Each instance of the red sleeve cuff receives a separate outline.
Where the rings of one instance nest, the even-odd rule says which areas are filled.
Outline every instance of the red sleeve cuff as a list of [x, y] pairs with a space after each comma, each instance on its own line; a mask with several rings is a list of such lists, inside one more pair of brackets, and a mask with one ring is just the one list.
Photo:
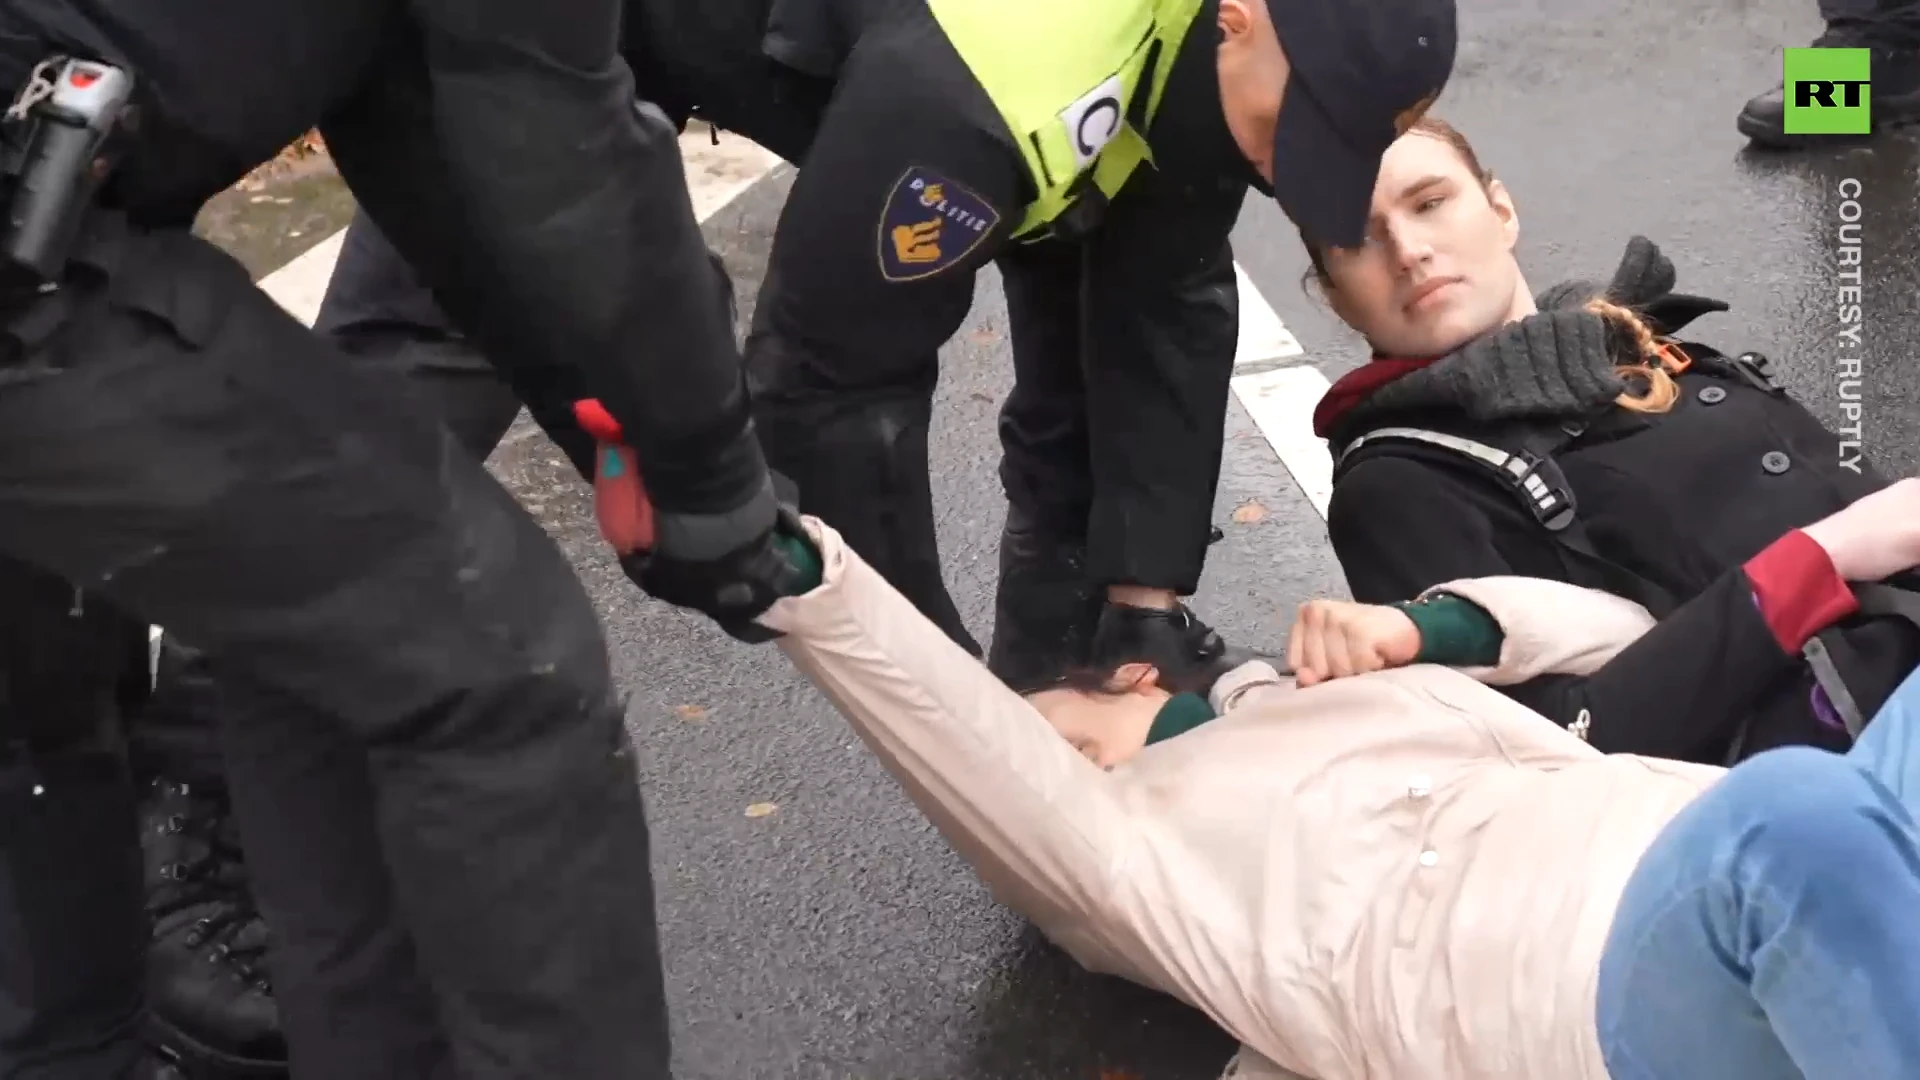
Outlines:
[[1793, 530], [1748, 561], [1744, 566], [1764, 621], [1782, 650], [1789, 655], [1797, 655], [1810, 637], [1856, 611], [1859, 603], [1823, 548], [1801, 530]]

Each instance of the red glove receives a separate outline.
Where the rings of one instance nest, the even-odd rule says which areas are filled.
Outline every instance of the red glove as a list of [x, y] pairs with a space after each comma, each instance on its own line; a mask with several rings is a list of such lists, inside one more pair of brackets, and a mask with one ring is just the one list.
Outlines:
[[594, 484], [596, 517], [603, 538], [623, 557], [652, 547], [655, 537], [654, 514], [637, 467], [637, 459], [632, 450], [624, 445], [621, 426], [596, 399], [584, 399], [573, 403], [576, 422], [597, 442]]

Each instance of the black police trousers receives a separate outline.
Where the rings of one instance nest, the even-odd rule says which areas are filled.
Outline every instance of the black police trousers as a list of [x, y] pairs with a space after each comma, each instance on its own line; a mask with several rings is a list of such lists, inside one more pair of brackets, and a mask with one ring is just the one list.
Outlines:
[[144, 692], [147, 628], [98, 597], [83, 595], [56, 574], [0, 555], [0, 1076], [90, 1079], [136, 1075], [147, 931], [142, 909], [142, 870], [121, 720]]
[[[96, 213], [71, 282], [0, 317], [0, 552], [120, 609], [133, 628], [155, 622], [207, 655], [222, 678], [222, 752], [261, 907], [275, 935], [274, 975], [296, 1075], [330, 1078], [666, 1077], [670, 1058], [646, 829], [633, 756], [594, 611], [567, 562], [545, 533], [410, 394], [404, 380], [365, 372], [279, 309], [232, 259], [186, 232], [145, 232]], [[127, 1075], [144, 953], [137, 842], [123, 756], [81, 730], [20, 730], [15, 719], [0, 803], [0, 1076], [82, 1080]], [[55, 970], [85, 940], [98, 960], [85, 971]]]

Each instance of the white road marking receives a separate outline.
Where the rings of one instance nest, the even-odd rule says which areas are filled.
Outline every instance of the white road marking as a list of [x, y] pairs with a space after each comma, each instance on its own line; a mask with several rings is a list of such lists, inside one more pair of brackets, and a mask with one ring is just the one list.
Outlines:
[[1235, 363], [1236, 370], [1303, 355], [1303, 348], [1264, 299], [1243, 268], [1236, 262], [1235, 269], [1240, 299], [1239, 338]]
[[703, 223], [783, 162], [777, 155], [737, 135], [722, 133], [716, 143], [708, 130], [691, 130], [680, 138], [680, 146], [696, 219]]
[[321, 241], [258, 282], [260, 288], [303, 323], [310, 326], [318, 312], [344, 239], [344, 229]]
[[1332, 489], [1331, 464], [1326, 441], [1312, 434], [1312, 412], [1331, 384], [1313, 365], [1301, 362], [1281, 363], [1304, 355], [1304, 349], [1285, 326], [1244, 270], [1236, 264], [1240, 312], [1240, 338], [1231, 387], [1283, 465], [1323, 520]]
[[1312, 433], [1312, 412], [1331, 384], [1314, 366], [1302, 364], [1237, 376], [1232, 381], [1233, 390], [1298, 486], [1324, 520], [1332, 489], [1332, 464], [1326, 441]]

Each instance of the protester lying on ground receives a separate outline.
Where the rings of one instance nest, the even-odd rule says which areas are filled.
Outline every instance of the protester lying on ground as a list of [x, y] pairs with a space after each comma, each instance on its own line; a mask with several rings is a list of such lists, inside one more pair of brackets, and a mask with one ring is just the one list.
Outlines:
[[1336, 382], [1316, 410], [1315, 427], [1337, 459], [1327, 528], [1356, 601], [1400, 601], [1445, 580], [1519, 573], [1602, 589], [1636, 601], [1675, 628], [1589, 676], [1552, 675], [1509, 689], [1517, 700], [1566, 726], [1579, 725], [1598, 748], [1722, 764], [1783, 743], [1841, 749], [1920, 657], [1920, 627], [1877, 612], [1883, 600], [1920, 608], [1920, 597], [1876, 589], [1865, 610], [1811, 639], [1801, 632], [1804, 612], [1782, 604], [1775, 580], [1811, 555], [1789, 532], [1886, 485], [1867, 460], [1767, 378], [1765, 359], [1669, 337], [1702, 314], [1728, 309], [1724, 302], [1676, 293], [1672, 261], [1636, 236], [1608, 287], [1569, 282], [1533, 296], [1514, 254], [1520, 223], [1512, 199], [1455, 129], [1429, 115], [1389, 148], [1375, 192], [1368, 242], [1354, 249], [1309, 248], [1318, 285], [1336, 313], [1370, 342], [1375, 358]]
[[[1155, 987], [1204, 1011], [1245, 1044], [1235, 1076], [1363, 1077], [1739, 1080], [1790, 1075], [1836, 1080], [1897, 1076], [1919, 1057], [1920, 853], [1911, 811], [1920, 800], [1920, 675], [1905, 681], [1847, 756], [1805, 747], [1779, 749], [1729, 769], [1601, 752], [1496, 690], [1549, 673], [1590, 674], [1655, 624], [1642, 607], [1597, 590], [1516, 576], [1448, 582], [1408, 607], [1392, 644], [1366, 639], [1395, 666], [1300, 688], [1259, 660], [1221, 676], [1207, 699], [1161, 687], [1151, 665], [1130, 664], [1020, 696], [945, 636], [823, 524], [805, 520], [825, 567], [820, 583], [762, 615], [791, 659], [835, 704], [926, 815], [993, 890], [1087, 968]], [[1811, 599], [1839, 586], [1835, 566], [1920, 564], [1920, 481], [1904, 480], [1799, 534], [1824, 555], [1781, 586]]]

